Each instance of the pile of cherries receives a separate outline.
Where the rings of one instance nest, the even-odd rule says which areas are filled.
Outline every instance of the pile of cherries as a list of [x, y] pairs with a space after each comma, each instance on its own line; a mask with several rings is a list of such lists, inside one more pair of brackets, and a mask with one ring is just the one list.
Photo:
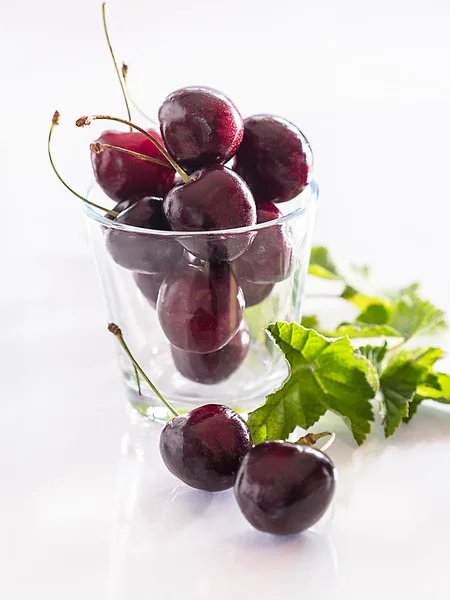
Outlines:
[[[106, 228], [106, 248], [120, 267], [133, 271], [136, 284], [149, 303], [156, 308], [161, 326], [170, 343], [175, 366], [185, 378], [209, 385], [225, 380], [242, 364], [248, 351], [250, 338], [243, 316], [244, 308], [263, 302], [275, 285], [291, 275], [294, 262], [294, 249], [289, 228], [281, 223], [252, 231], [252, 226], [277, 220], [282, 214], [277, 205], [297, 196], [308, 183], [312, 166], [312, 156], [309, 144], [299, 129], [287, 120], [269, 115], [257, 115], [244, 120], [231, 100], [216, 90], [204, 87], [185, 87], [169, 95], [159, 109], [160, 133], [154, 129], [143, 130], [131, 124], [137, 131], [105, 131], [91, 147], [93, 170], [98, 183], [105, 193], [117, 203], [115, 223], [135, 228]], [[95, 116], [79, 119], [76, 125], [83, 126], [98, 118], [117, 119], [110, 117]], [[169, 231], [180, 232], [177, 236], [162, 234]], [[234, 157], [232, 165], [224, 165]]]
[[[111, 323], [108, 328], [118, 339], [137, 369], [175, 417], [163, 427], [160, 438], [160, 451], [163, 461], [170, 472], [191, 487], [205, 491], [216, 492], [234, 487], [235, 496], [242, 513], [256, 529], [278, 535], [297, 534], [314, 525], [323, 515], [329, 506], [333, 497], [336, 483], [336, 471], [332, 462], [326, 454], [309, 446], [276, 441], [269, 441], [253, 446], [250, 432], [245, 421], [231, 408], [215, 404], [207, 404], [194, 409], [185, 415], [180, 416], [157, 390], [134, 358], [124, 341], [120, 327]], [[328, 433], [310, 434], [299, 441], [313, 443]]]

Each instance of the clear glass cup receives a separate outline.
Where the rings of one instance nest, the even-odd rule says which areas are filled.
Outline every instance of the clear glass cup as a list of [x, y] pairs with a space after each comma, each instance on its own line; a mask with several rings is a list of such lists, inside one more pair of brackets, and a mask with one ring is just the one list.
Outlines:
[[[262, 403], [266, 395], [281, 385], [287, 375], [287, 364], [265, 332], [267, 325], [275, 320], [301, 322], [302, 303], [310, 253], [318, 188], [314, 180], [293, 200], [277, 205], [283, 214], [280, 218], [250, 227], [210, 232], [191, 233], [143, 229], [120, 224], [88, 205], [83, 205], [95, 259], [105, 293], [109, 320], [121, 328], [126, 342], [140, 365], [166, 399], [181, 413], [205, 403], [225, 404], [244, 414]], [[142, 380], [139, 396], [134, 369], [120, 345], [116, 345], [130, 403], [140, 412], [152, 418], [163, 419], [169, 417], [167, 409]], [[108, 207], [112, 202], [94, 185], [89, 197], [98, 205]]]

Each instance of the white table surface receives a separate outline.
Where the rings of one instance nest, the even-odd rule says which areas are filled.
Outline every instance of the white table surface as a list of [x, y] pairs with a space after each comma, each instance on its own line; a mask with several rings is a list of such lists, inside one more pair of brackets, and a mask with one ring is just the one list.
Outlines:
[[[71, 123], [84, 112], [123, 112], [102, 36], [98, 3], [91, 0], [2, 3], [0, 13], [2, 69], [1, 124], [2, 281], [0, 299], [0, 399], [0, 599], [91, 600], [277, 598], [443, 600], [449, 599], [450, 412], [423, 405], [413, 423], [385, 442], [378, 426], [368, 442], [358, 450], [338, 423], [338, 440], [330, 451], [341, 476], [333, 508], [313, 531], [297, 538], [277, 539], [254, 532], [238, 512], [231, 491], [209, 496], [180, 485], [163, 467], [157, 451], [158, 427], [135, 419], [128, 410], [115, 361], [114, 341], [106, 331], [106, 315], [76, 200], [62, 189], [49, 170], [44, 148], [52, 112], [57, 107], [64, 117], [55, 146], [59, 168], [74, 185], [83, 189], [90, 175], [86, 142], [96, 133], [75, 131]], [[168, 91], [189, 83], [206, 83], [229, 92], [245, 114], [274, 111], [296, 121], [312, 141], [322, 193], [315, 242], [329, 244], [359, 263], [372, 263], [382, 281], [394, 286], [420, 279], [426, 296], [450, 310], [448, 141], [450, 136], [448, 61], [450, 57], [448, 30], [450, 10], [445, 0], [381, 0], [375, 4], [341, 0], [259, 2], [248, 0], [223, 3], [172, 1], [160, 7], [137, 1], [112, 3], [110, 23], [118, 54], [131, 62], [134, 93], [151, 112]], [[449, 351], [450, 338], [440, 340]]]

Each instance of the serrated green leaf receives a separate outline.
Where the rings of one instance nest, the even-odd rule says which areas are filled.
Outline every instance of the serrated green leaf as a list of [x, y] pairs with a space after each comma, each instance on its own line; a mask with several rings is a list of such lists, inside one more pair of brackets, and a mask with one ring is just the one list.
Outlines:
[[335, 330], [330, 332], [326, 331], [322, 333], [328, 337], [338, 337], [347, 336], [351, 338], [370, 338], [383, 336], [388, 337], [402, 337], [400, 333], [393, 328], [387, 325], [369, 325], [357, 323], [351, 324], [343, 323]]
[[355, 354], [364, 356], [374, 365], [377, 370], [379, 374], [381, 373], [382, 363], [386, 355], [388, 347], [386, 341], [382, 346], [377, 346], [369, 345], [361, 346], [355, 350]]
[[359, 445], [363, 442], [370, 430], [370, 424], [373, 419], [373, 412], [369, 400], [373, 398], [379, 386], [378, 376], [375, 368], [369, 360], [362, 356], [356, 356], [348, 338], [343, 338], [333, 341], [328, 339], [316, 332], [294, 323], [277, 322], [268, 327], [268, 331], [285, 356], [290, 368], [290, 376], [281, 388], [267, 397], [265, 404], [250, 414], [248, 422], [254, 443], [258, 443], [267, 439], [286, 439], [296, 426], [306, 429], [313, 425], [328, 409], [339, 414], [349, 421], [353, 436]]
[[325, 247], [320, 246], [312, 247], [308, 274], [327, 279], [342, 279], [333, 261], [331, 260], [329, 252]]
[[431, 332], [441, 327], [445, 326], [445, 313], [428, 301], [422, 300], [416, 294], [411, 294], [398, 301], [394, 307], [392, 316], [389, 323], [393, 327], [402, 333], [405, 337], [409, 338], [415, 335], [423, 335]]
[[301, 323], [303, 327], [310, 329], [318, 329], [319, 324], [319, 320], [317, 315], [306, 315], [302, 317], [302, 319]]
[[391, 436], [409, 414], [409, 405], [413, 400], [418, 386], [425, 382], [432, 366], [443, 354], [442, 350], [435, 348], [418, 348], [411, 350], [404, 350], [400, 352], [391, 359], [382, 374], [380, 380], [380, 387], [382, 392], [385, 411], [384, 420], [384, 428], [386, 437]]
[[430, 373], [425, 383], [417, 387], [417, 391], [412, 401], [409, 406], [409, 415], [404, 420], [405, 423], [409, 423], [414, 415], [415, 415], [420, 404], [424, 400], [433, 400], [445, 404], [450, 404], [450, 375], [442, 373]]

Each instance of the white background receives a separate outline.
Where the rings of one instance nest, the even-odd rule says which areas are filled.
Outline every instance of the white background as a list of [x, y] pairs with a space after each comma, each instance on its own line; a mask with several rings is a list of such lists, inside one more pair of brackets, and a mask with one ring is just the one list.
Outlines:
[[[105, 331], [106, 317], [77, 201], [65, 191], [51, 174], [45, 152], [47, 131], [55, 107], [63, 114], [55, 145], [57, 161], [67, 180], [83, 192], [90, 177], [87, 143], [96, 132], [74, 130], [73, 121], [84, 113], [124, 111], [103, 37], [99, 3], [93, 0], [24, 2], [0, 1], [1, 94], [0, 99], [1, 222], [0, 239], [2, 278], [0, 301], [1, 354], [0, 483], [0, 596], [6, 600], [29, 598], [62, 599], [215, 599], [252, 596], [269, 599], [291, 595], [315, 598], [421, 598], [448, 599], [450, 414], [424, 406], [415, 422], [386, 443], [377, 433], [358, 451], [344, 434], [331, 452], [342, 476], [334, 510], [314, 533], [295, 539], [273, 540], [252, 532], [237, 512], [230, 492], [210, 497], [179, 486], [162, 468], [155, 448], [157, 430], [134, 423], [124, 410], [124, 394], [115, 364], [114, 343]], [[184, 84], [205, 84], [224, 90], [246, 115], [257, 112], [275, 112], [297, 123], [313, 144], [321, 196], [315, 241], [331, 246], [358, 263], [370, 263], [386, 284], [399, 285], [420, 279], [426, 296], [450, 310], [449, 247], [450, 27], [450, 5], [443, 0], [381, 0], [374, 2], [351, 0], [261, 0], [141, 2], [117, 0], [109, 6], [111, 33], [118, 56], [129, 63], [131, 90], [146, 111], [154, 114], [165, 95]]]

